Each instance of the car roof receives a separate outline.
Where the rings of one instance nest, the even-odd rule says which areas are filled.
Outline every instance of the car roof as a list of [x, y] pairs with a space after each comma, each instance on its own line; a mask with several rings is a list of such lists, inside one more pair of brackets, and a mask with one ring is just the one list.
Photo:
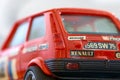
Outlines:
[[15, 22], [20, 22], [29, 18], [36, 16], [40, 14], [43, 14], [47, 12], [52, 12], [56, 11], [63, 12], [72, 12], [70, 13], [74, 12], [78, 13], [76, 12], [85, 13], [89, 13], [98, 14], [112, 16], [113, 18], [112, 14], [106, 11], [93, 9], [85, 8], [52, 8], [54, 9], [45, 10], [31, 15], [27, 16], [24, 18], [20, 19], [17, 21]]

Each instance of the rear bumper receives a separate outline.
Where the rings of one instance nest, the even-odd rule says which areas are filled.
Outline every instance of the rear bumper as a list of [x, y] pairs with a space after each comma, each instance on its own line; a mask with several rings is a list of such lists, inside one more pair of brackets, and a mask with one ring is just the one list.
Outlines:
[[[74, 79], [79, 78], [77, 79], [82, 78], [82, 79], [86, 78], [84, 79], [88, 78], [92, 79], [96, 78], [94, 79], [99, 78], [108, 78], [112, 79], [110, 78], [119, 79], [120, 77], [120, 60], [108, 60], [110, 61], [106, 60], [94, 60], [78, 59], [54, 59], [52, 60], [47, 60], [44, 62], [48, 65], [47, 66], [52, 73], [59, 78], [70, 79]], [[80, 67], [78, 70], [69, 70], [65, 68], [67, 67], [65, 67], [67, 63], [70, 63], [68, 62], [77, 63], [81, 66]]]

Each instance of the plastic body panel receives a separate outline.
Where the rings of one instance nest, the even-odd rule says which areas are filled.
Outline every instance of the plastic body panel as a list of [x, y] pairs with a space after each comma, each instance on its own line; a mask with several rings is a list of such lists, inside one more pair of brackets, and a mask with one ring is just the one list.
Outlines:
[[[120, 22], [111, 14], [107, 12], [103, 11], [87, 9], [71, 8], [62, 8], [58, 9], [53, 9], [35, 14], [23, 19], [16, 22], [6, 40], [1, 49], [0, 54], [0, 80], [10, 80], [14, 79], [19, 80], [23, 79], [25, 73], [30, 66], [37, 66], [47, 75], [52, 76], [50, 77], [66, 78], [66, 76], [69, 80], [69, 72], [74, 72], [75, 75], [72, 76], [72, 78], [83, 78], [96, 78], [92, 75], [88, 75], [92, 73], [97, 74], [97, 78], [109, 78], [112, 74], [116, 73], [115, 76], [113, 77], [117, 77], [118, 75], [117, 73], [120, 73], [120, 68], [119, 70], [120, 64], [119, 65], [120, 59], [120, 40], [119, 42], [120, 37], [119, 35], [115, 35], [95, 34], [70, 34], [66, 31], [62, 22], [61, 15], [64, 14], [82, 14], [89, 15], [102, 16], [109, 17], [114, 23], [117, 27], [118, 31], [120, 31]], [[29, 40], [29, 37], [33, 19], [38, 16], [41, 16], [39, 15], [43, 15], [45, 16], [45, 20], [46, 28], [45, 36], [33, 40]], [[18, 27], [18, 25], [26, 21], [30, 22], [29, 23], [29, 27], [26, 35], [26, 39], [24, 43], [13, 47], [8, 47], [12, 38], [13, 37], [15, 32]], [[103, 43], [108, 43], [115, 44], [116, 48], [117, 49], [112, 50], [108, 49], [88, 49], [84, 47], [84, 46], [88, 44], [90, 42], [94, 42], [92, 43], [98, 42], [102, 44]], [[69, 70], [66, 71], [65, 67], [68, 62], [75, 63], [79, 63], [80, 67], [79, 71]], [[83, 40], [69, 40], [69, 37], [77, 37], [85, 37], [85, 39]], [[107, 77], [103, 76], [98, 76], [102, 74], [103, 73], [108, 73]], [[85, 76], [82, 76], [83, 72]], [[81, 75], [81, 76], [77, 76], [77, 74]], [[61, 66], [59, 68], [58, 64], [59, 65]], [[88, 73], [89, 71], [89, 74], [85, 74]], [[62, 73], [66, 72], [65, 73], [65, 74]]]

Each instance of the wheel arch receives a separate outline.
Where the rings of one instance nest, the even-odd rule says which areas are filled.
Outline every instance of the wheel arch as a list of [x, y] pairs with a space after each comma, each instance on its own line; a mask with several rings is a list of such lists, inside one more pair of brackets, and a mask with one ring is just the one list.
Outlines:
[[51, 75], [51, 73], [48, 69], [44, 62], [44, 61], [41, 57], [37, 57], [39, 58], [36, 58], [32, 60], [28, 63], [27, 69], [31, 66], [38, 66], [45, 74], [50, 75]]

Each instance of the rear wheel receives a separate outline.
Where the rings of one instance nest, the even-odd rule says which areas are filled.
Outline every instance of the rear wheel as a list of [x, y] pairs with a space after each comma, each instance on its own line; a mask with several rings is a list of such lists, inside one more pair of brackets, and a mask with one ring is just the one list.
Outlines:
[[39, 67], [35, 66], [31, 66], [27, 71], [25, 75], [24, 80], [56, 80], [46, 75], [41, 71]]

